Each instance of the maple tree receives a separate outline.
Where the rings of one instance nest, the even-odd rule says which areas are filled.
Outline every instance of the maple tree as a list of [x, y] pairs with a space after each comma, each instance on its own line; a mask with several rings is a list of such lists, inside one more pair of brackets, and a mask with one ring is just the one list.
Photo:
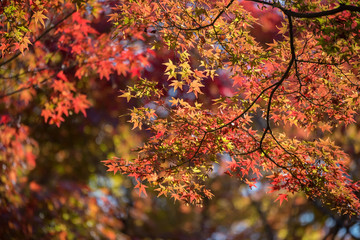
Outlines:
[[[74, 149], [69, 152], [60, 150], [59, 144], [42, 130], [47, 128], [42, 123], [59, 128], [58, 136], [70, 139], [80, 131], [66, 125], [76, 123], [79, 113], [95, 123], [77, 127], [90, 131], [97, 120], [88, 108], [101, 100], [112, 106], [100, 88], [111, 85], [130, 106], [129, 121], [135, 129], [145, 130], [148, 140], [136, 150], [136, 157], [118, 152], [120, 158], [99, 154], [110, 171], [131, 176], [140, 195], [146, 195], [150, 185], [160, 195], [202, 206], [204, 199], [215, 197], [205, 181], [219, 166], [229, 175], [253, 189], [267, 183], [277, 196], [271, 200], [283, 205], [291, 197], [291, 193], [303, 192], [313, 200], [320, 200], [342, 214], [359, 215], [359, 183], [350, 179], [346, 172], [352, 160], [331, 138], [331, 132], [355, 122], [359, 104], [358, 90], [360, 7], [357, 1], [269, 1], [164, 1], [65, 1], [51, 0], [46, 1], [2, 1], [0, 9], [0, 47], [1, 51], [0, 72], [0, 130], [1, 214], [8, 216], [5, 224], [10, 231], [49, 237], [61, 233], [62, 238], [71, 237], [70, 230], [77, 226], [76, 236], [89, 237], [89, 225], [79, 227], [78, 221], [68, 221], [70, 211], [83, 213], [84, 222], [101, 223], [98, 227], [90, 227], [93, 235], [114, 239], [116, 234], [108, 229], [123, 225], [119, 220], [110, 220], [105, 216], [117, 208], [113, 205], [105, 210], [83, 183], [72, 184], [71, 191], [66, 182], [60, 181], [59, 186], [46, 189], [42, 187], [47, 180], [31, 181], [31, 175], [45, 176], [49, 166], [37, 169], [38, 159], [50, 158], [49, 149], [55, 148], [54, 159], [64, 159], [67, 154], [78, 160], [59, 169], [75, 176], [78, 171], [86, 171], [77, 156], [82, 146], [73, 143]], [[49, 220], [50, 227], [36, 233], [30, 219], [42, 211], [39, 222], [45, 223], [51, 214], [63, 215], [64, 219]], [[271, 32], [268, 38], [253, 31], [260, 27]], [[287, 129], [296, 129], [297, 137], [293, 136]], [[91, 211], [84, 210], [84, 205], [90, 205]], [[265, 18], [261, 13], [266, 13], [273, 21]], [[102, 151], [106, 151], [106, 147], [100, 144]], [[69, 201], [67, 208], [60, 207]], [[26, 218], [19, 218], [26, 211]]]
[[[128, 174], [136, 179], [140, 194], [145, 192], [145, 182], [155, 186], [160, 195], [168, 195], [175, 199], [201, 205], [204, 197], [211, 198], [212, 194], [203, 184], [204, 180], [213, 169], [214, 163], [220, 162], [220, 154], [230, 157], [227, 173], [245, 181], [250, 187], [256, 187], [256, 180], [263, 176], [270, 180], [271, 191], [286, 190], [291, 193], [302, 191], [311, 199], [319, 199], [340, 212], [357, 215], [360, 207], [357, 194], [360, 185], [347, 177], [345, 168], [349, 162], [348, 156], [328, 138], [319, 138], [311, 132], [320, 130], [325, 134], [340, 125], [346, 125], [355, 122], [354, 116], [358, 111], [358, 86], [359, 16], [360, 8], [355, 0], [339, 3], [335, 1], [249, 1], [259, 4], [259, 8], [274, 8], [285, 18], [279, 29], [280, 39], [261, 47], [249, 32], [257, 20], [243, 7], [242, 1], [210, 1], [131, 1], [119, 4], [110, 19], [116, 23], [118, 35], [126, 38], [144, 31], [154, 35], [152, 45], [155, 49], [164, 44], [175, 53], [174, 60], [169, 59], [165, 64], [168, 83], [160, 88], [143, 79], [123, 92], [122, 97], [143, 99], [145, 105], [131, 110], [131, 121], [136, 129], [145, 125], [155, 135], [138, 150], [138, 157], [134, 160], [115, 158], [104, 161], [110, 171]], [[203, 94], [206, 79], [214, 79], [220, 69], [226, 72], [233, 81], [231, 92], [210, 101]], [[284, 124], [302, 129], [304, 136], [290, 138], [276, 126]], [[156, 115], [156, 107], [164, 107], [167, 112], [165, 117]], [[261, 115], [263, 120], [260, 126], [254, 124], [253, 119]], [[280, 193], [278, 199], [282, 203], [288, 194]], [[191, 55], [198, 55], [196, 62]], [[145, 107], [151, 103], [154, 107]], [[174, 92], [171, 97], [170, 90]]]
[[[0, 70], [1, 85], [0, 96], [0, 216], [0, 238], [13, 239], [27, 239], [31, 236], [40, 239], [49, 239], [55, 236], [64, 239], [78, 237], [87, 238], [110, 238], [121, 237], [123, 233], [111, 229], [122, 228], [123, 221], [113, 218], [112, 212], [118, 211], [121, 206], [109, 204], [109, 194], [105, 191], [99, 198], [88, 185], [90, 172], [87, 167], [102, 172], [91, 163], [88, 158], [84, 169], [84, 159], [90, 155], [91, 149], [83, 149], [79, 144], [88, 141], [71, 134], [82, 132], [85, 127], [90, 135], [94, 135], [94, 127], [90, 124], [78, 126], [69, 130], [64, 124], [65, 118], [74, 123], [78, 114], [88, 115], [86, 111], [96, 97], [89, 98], [89, 93], [92, 88], [98, 86], [98, 93], [102, 93], [100, 83], [96, 85], [98, 78], [110, 80], [110, 73], [127, 74], [130, 67], [136, 76], [138, 69], [147, 64], [145, 58], [146, 52], [138, 53], [136, 47], [128, 47], [111, 37], [104, 13], [114, 3], [110, 2], [100, 4], [95, 1], [1, 1], [0, 6], [0, 47], [1, 51]], [[100, 158], [104, 159], [107, 155], [98, 149], [97, 165]], [[57, 132], [42, 123], [58, 127], [63, 126], [61, 131]], [[70, 163], [62, 160], [68, 155], [72, 156]], [[112, 51], [117, 51], [123, 54], [115, 56]], [[100, 201], [107, 204], [106, 208], [99, 204]], [[111, 61], [118, 61], [118, 65], [113, 65]], [[90, 137], [95, 144], [95, 137]]]

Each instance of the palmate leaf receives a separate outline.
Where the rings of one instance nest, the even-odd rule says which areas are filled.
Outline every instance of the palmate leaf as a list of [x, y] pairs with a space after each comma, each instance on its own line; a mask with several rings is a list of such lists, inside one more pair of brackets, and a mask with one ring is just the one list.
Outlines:
[[36, 26], [40, 21], [40, 23], [43, 27], [44, 28], [45, 28], [45, 24], [44, 20], [49, 18], [47, 17], [43, 14], [44, 10], [39, 10], [41, 11], [36, 11], [33, 15], [34, 21]]
[[279, 201], [280, 202], [280, 206], [284, 200], [288, 200], [288, 197], [287, 199], [288, 195], [286, 194], [279, 194], [278, 198], [274, 201]]

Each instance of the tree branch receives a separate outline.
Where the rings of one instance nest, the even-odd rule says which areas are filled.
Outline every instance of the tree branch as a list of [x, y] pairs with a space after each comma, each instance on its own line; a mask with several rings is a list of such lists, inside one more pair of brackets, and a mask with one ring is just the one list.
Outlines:
[[[216, 16], [210, 23], [205, 25], [201, 25], [195, 21], [196, 24], [199, 25], [198, 27], [194, 28], [184, 28], [175, 24], [171, 19], [169, 19], [172, 23], [174, 27], [180, 30], [185, 31], [197, 31], [214, 25], [217, 20], [218, 20], [225, 11], [225, 10], [229, 8], [235, 0], [231, 0]], [[166, 10], [159, 2], [160, 7], [166, 12]]]
[[318, 12], [311, 12], [305, 13], [295, 12], [291, 10], [289, 10], [281, 6], [280, 4], [276, 3], [272, 3], [264, 1], [256, 0], [246, 0], [249, 1], [259, 3], [265, 5], [271, 6], [278, 9], [282, 11], [285, 15], [297, 18], [306, 18], [304, 19], [317, 18], [332, 15], [345, 11], [357, 12], [360, 13], [360, 7], [356, 6], [341, 4], [336, 8], [329, 10]]

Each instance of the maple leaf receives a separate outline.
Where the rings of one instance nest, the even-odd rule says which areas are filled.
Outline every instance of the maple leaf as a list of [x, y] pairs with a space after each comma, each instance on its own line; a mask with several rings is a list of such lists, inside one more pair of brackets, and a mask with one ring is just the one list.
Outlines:
[[326, 123], [323, 123], [319, 125], [319, 129], [320, 128], [322, 132], [329, 131], [327, 132], [331, 132], [332, 126]]
[[85, 117], [87, 116], [86, 113], [86, 109], [90, 107], [91, 103], [87, 100], [86, 95], [80, 94], [75, 97], [74, 97], [72, 101], [75, 113], [77, 113], [81, 111]]
[[113, 162], [110, 164], [106, 165], [108, 168], [107, 172], [108, 171], [114, 172], [114, 176], [119, 170], [119, 169], [118, 165], [114, 162]]
[[167, 80], [170, 80], [171, 78], [175, 78], [176, 80], [177, 72], [173, 71], [168, 71], [170, 72], [165, 72], [165, 75], [169, 75]]
[[203, 71], [194, 70], [195, 75], [199, 77], [200, 78], [205, 78], [206, 77], [203, 73]]
[[75, 75], [78, 79], [80, 79], [84, 76], [86, 75], [87, 71], [88, 70], [84, 67], [81, 67], [77, 69]]
[[175, 66], [171, 60], [170, 58], [168, 63], [164, 63], [162, 64], [168, 67], [166, 68], [165, 72], [170, 72], [168, 71], [173, 72], [175, 71], [177, 67]]
[[233, 159], [229, 162], [225, 162], [227, 163], [227, 168], [231, 170], [231, 171], [235, 171], [239, 166], [238, 162]]
[[[111, 66], [114, 66], [110, 63], [105, 61], [103, 61], [99, 63], [98, 71], [100, 78], [101, 79], [105, 77], [106, 80], [109, 80], [110, 78], [111, 71], [113, 67]], [[132, 69], [131, 71], [133, 71]]]
[[189, 194], [190, 196], [189, 195], [190, 199], [190, 203], [195, 203], [196, 201], [199, 197], [198, 195], [192, 192]]
[[55, 124], [59, 129], [61, 122], [64, 122], [65, 120], [61, 115], [57, 114], [53, 114], [51, 117], [49, 124]]
[[52, 110], [48, 109], [43, 109], [41, 113], [41, 116], [45, 117], [44, 118], [45, 122], [48, 122], [48, 119], [53, 116], [54, 112]]
[[24, 50], [28, 49], [28, 45], [30, 44], [30, 45], [32, 44], [29, 39], [29, 37], [25, 36], [24, 36], [19, 43], [17, 41], [15, 44], [15, 50], [19, 49], [19, 50], [24, 56]]
[[275, 200], [275, 202], [279, 200], [280, 202], [280, 207], [282, 203], [285, 199], [287, 202], [288, 198], [287, 199], [288, 195], [286, 194], [279, 194], [278, 198]]
[[55, 91], [62, 92], [66, 90], [68, 90], [68, 86], [65, 84], [66, 83], [60, 80], [54, 80], [52, 84], [52, 86]]
[[271, 118], [273, 119], [274, 123], [276, 123], [281, 120], [280, 116], [278, 115], [272, 115]]
[[172, 99], [168, 101], [170, 102], [172, 106], [175, 105], [175, 106], [179, 103], [179, 99], [172, 97]]
[[139, 198], [141, 195], [142, 192], [145, 196], [147, 196], [146, 189], [147, 188], [148, 188], [147, 186], [139, 182], [138, 183], [135, 187], [136, 188], [140, 189], [139, 190]]
[[118, 76], [119, 75], [127, 76], [126, 75], [128, 69], [127, 65], [121, 62], [117, 62], [115, 68], [117, 72]]
[[56, 76], [65, 82], [68, 82], [68, 80], [66, 76], [63, 71], [59, 71], [61, 72], [58, 72]]
[[181, 200], [179, 194], [173, 193], [172, 192], [171, 197], [174, 198], [174, 201], [179, 200]]
[[250, 182], [247, 178], [245, 181], [246, 185], [247, 183], [249, 187], [251, 190], [253, 186], [254, 187], [257, 188], [256, 183], [257, 182], [251, 181]]
[[174, 87], [174, 91], [178, 90], [176, 89], [179, 88], [182, 90], [182, 88], [184, 84], [184, 83], [183, 81], [173, 80], [171, 84], [169, 84], [169, 85]]
[[137, 65], [133, 64], [129, 70], [129, 74], [130, 73], [132, 78], [139, 77], [140, 77], [141, 73], [141, 67], [140, 69]]
[[162, 195], [167, 196], [168, 190], [166, 188], [162, 187], [156, 189], [154, 190], [159, 192], [160, 193], [156, 196], [159, 197]]
[[125, 92], [121, 95], [118, 97], [123, 97], [127, 99], [127, 102], [129, 102], [133, 96], [133, 94], [132, 96], [130, 91], [127, 92]]
[[45, 26], [44, 19], [48, 19], [47, 18], [46, 16], [42, 14], [45, 11], [43, 10], [39, 11], [36, 11], [33, 16], [35, 24], [36, 25], [37, 25], [39, 21], [44, 28], [45, 28]]
[[190, 83], [190, 87], [188, 93], [192, 92], [194, 93], [196, 97], [198, 97], [198, 93], [202, 94], [200, 93], [202, 93], [200, 89], [200, 87], [204, 87], [204, 86], [200, 81], [196, 80]]
[[156, 140], [157, 139], [164, 135], [165, 131], [165, 129], [161, 130], [159, 130], [155, 136]]
[[67, 117], [69, 114], [68, 112], [69, 108], [68, 104], [64, 103], [66, 102], [61, 102], [61, 103], [57, 105], [56, 109], [55, 109], [58, 114], [60, 115], [65, 114]]
[[130, 177], [133, 177], [137, 180], [138, 179], [140, 175], [138, 173], [134, 172], [131, 173], [127, 175]]

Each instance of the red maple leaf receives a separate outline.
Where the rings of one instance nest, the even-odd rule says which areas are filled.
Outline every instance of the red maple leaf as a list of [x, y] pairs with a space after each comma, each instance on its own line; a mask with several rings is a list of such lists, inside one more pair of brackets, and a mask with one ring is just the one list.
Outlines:
[[62, 72], [64, 71], [60, 71], [57, 75], [57, 77], [65, 82], [69, 81], [68, 80], [64, 73]]
[[90, 107], [90, 102], [87, 100], [85, 95], [81, 94], [77, 96], [72, 100], [75, 113], [79, 113], [81, 111], [86, 118], [87, 115], [85, 110]]
[[284, 200], [288, 201], [287, 195], [288, 196], [287, 194], [279, 194], [278, 198], [275, 200], [275, 202], [279, 200], [280, 202], [280, 207], [281, 205]]
[[139, 196], [141, 196], [141, 193], [144, 193], [145, 197], [146, 195], [147, 197], [146, 188], [148, 188], [147, 186], [139, 182], [138, 183], [135, 187], [136, 188], [140, 189], [139, 190]]
[[245, 181], [246, 185], [247, 183], [249, 187], [251, 190], [253, 186], [254, 187], [257, 188], [256, 183], [257, 182], [251, 181], [250, 181], [246, 179]]
[[53, 112], [49, 109], [43, 109], [41, 113], [41, 116], [43, 116], [45, 120], [45, 122], [48, 122], [48, 119], [53, 116]]

